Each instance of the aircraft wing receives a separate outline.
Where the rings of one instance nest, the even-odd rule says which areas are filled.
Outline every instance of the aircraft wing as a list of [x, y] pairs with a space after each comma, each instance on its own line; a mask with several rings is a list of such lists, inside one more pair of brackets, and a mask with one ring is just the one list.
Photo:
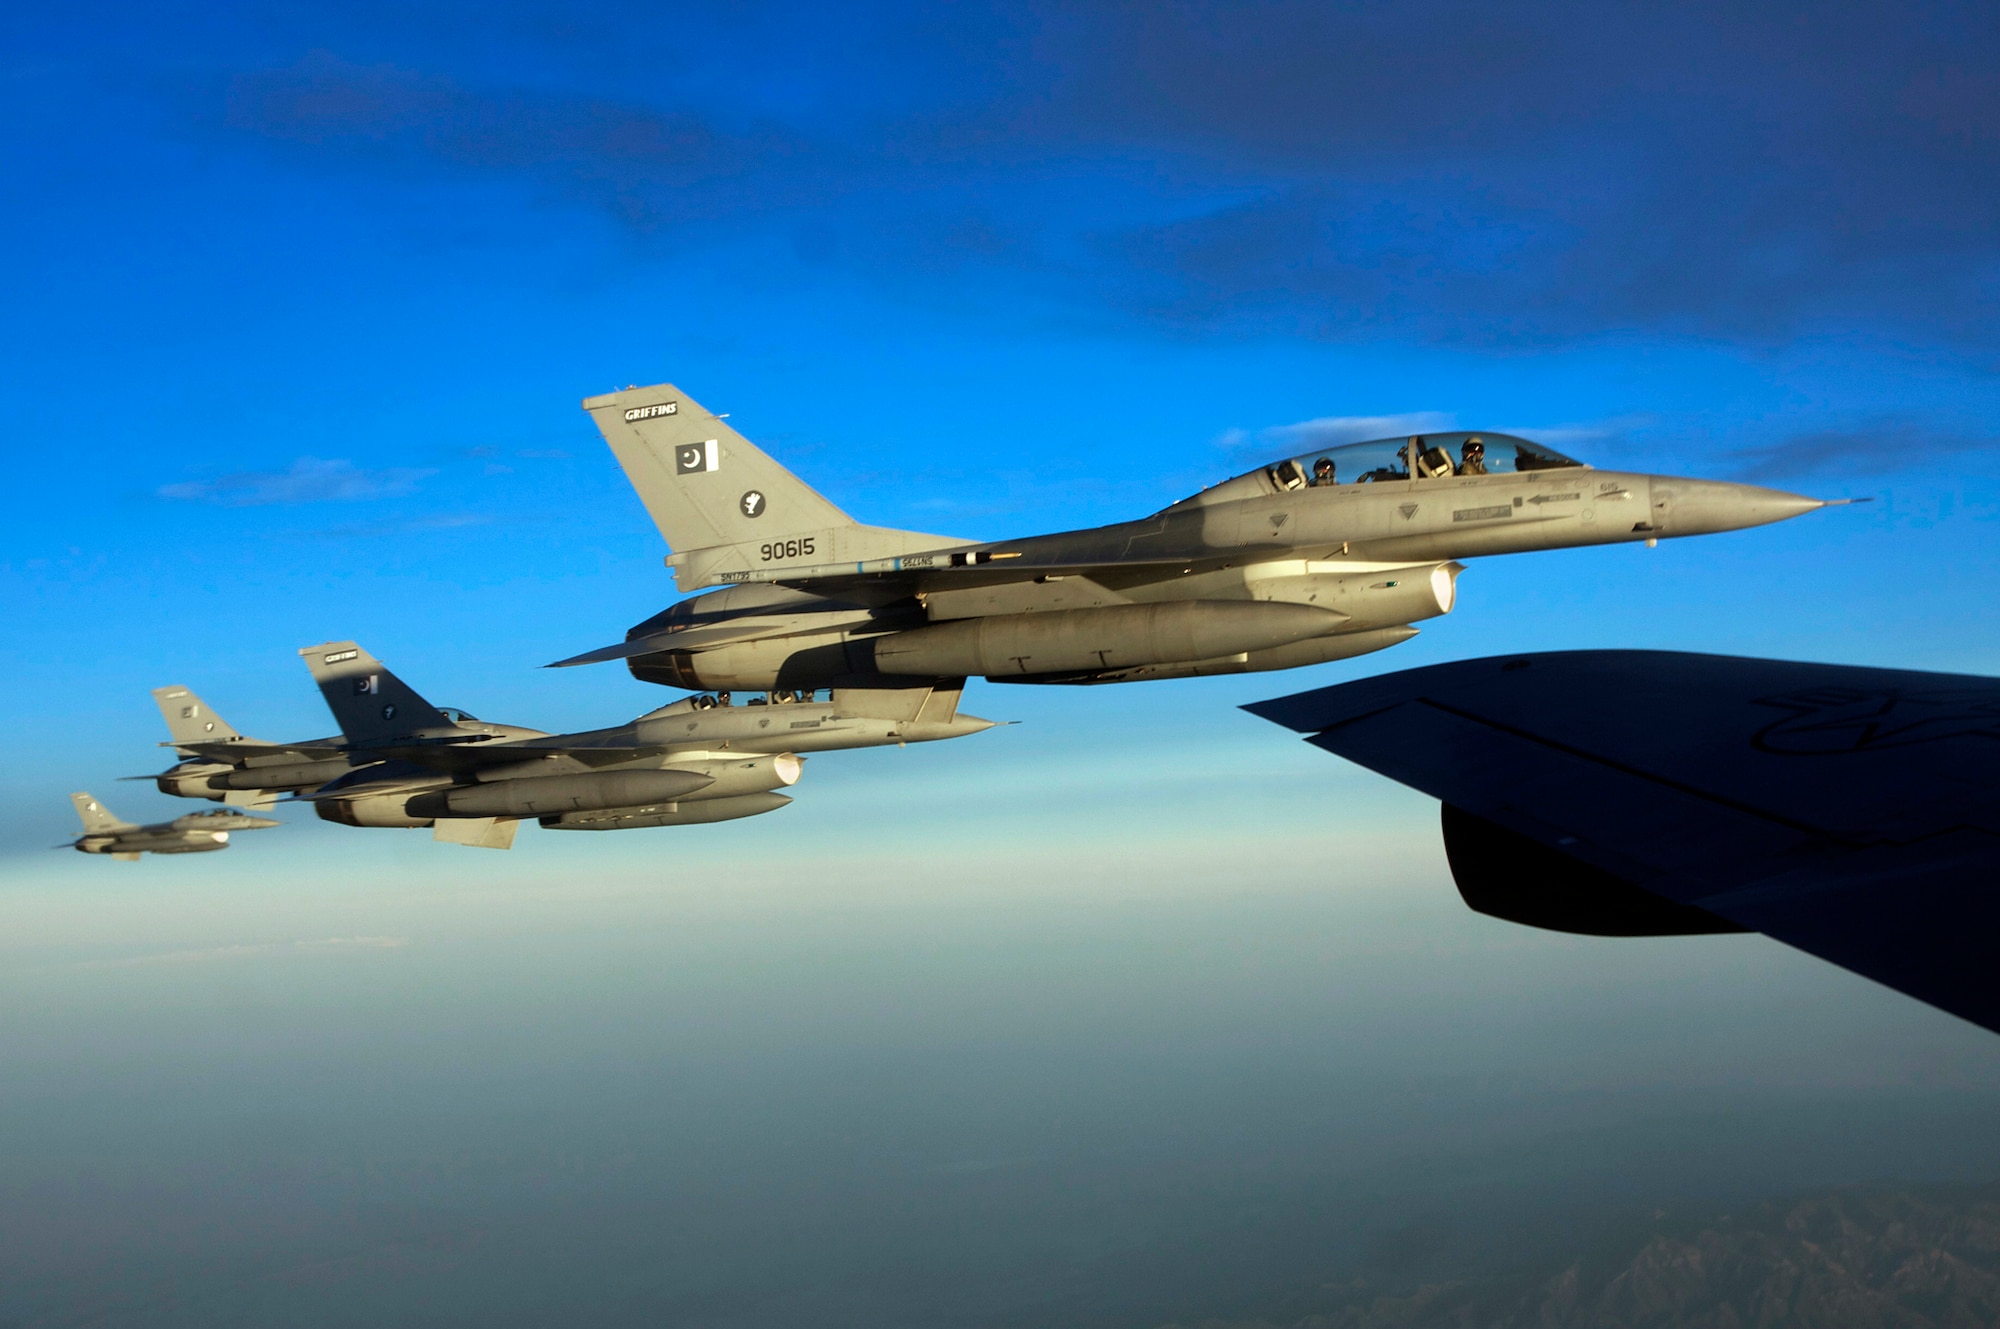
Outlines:
[[477, 764], [498, 764], [536, 757], [568, 757], [590, 767], [608, 767], [661, 756], [671, 750], [666, 744], [636, 745], [629, 742], [629, 729], [625, 740], [595, 742], [575, 736], [557, 735], [508, 743], [505, 747], [492, 749]]
[[293, 757], [303, 760], [323, 760], [345, 755], [350, 749], [338, 739], [301, 744], [268, 743], [251, 740], [184, 742], [163, 741], [158, 746], [171, 747], [188, 756], [200, 756], [222, 761], [237, 762], [262, 757]]
[[295, 795], [292, 801], [344, 801], [380, 793], [431, 788], [439, 774], [455, 775], [496, 766], [513, 766], [546, 757], [568, 757], [589, 768], [613, 767], [665, 755], [671, 749], [658, 745], [641, 747], [567, 742], [560, 735], [543, 739], [523, 740], [499, 744], [418, 743], [368, 750], [368, 757], [399, 765], [401, 769], [352, 784]]
[[789, 630], [774, 631], [762, 624], [725, 623], [712, 626], [687, 628], [679, 627], [610, 645], [552, 663], [548, 668], [562, 668], [599, 663], [667, 650], [705, 650], [743, 640], [804, 635], [828, 631], [828, 625], [811, 623]]
[[1185, 552], [1155, 555], [1139, 552], [1113, 557], [1078, 557], [1062, 551], [977, 551], [965, 554], [905, 556], [856, 564], [823, 566], [809, 569], [777, 569], [730, 577], [729, 581], [768, 581], [825, 594], [861, 594], [871, 586], [895, 585], [913, 592], [1027, 581], [1053, 576], [1084, 576], [1140, 583], [1185, 573], [1214, 570], [1242, 560], [1241, 551], [1191, 556]]
[[1254, 704], [1245, 709], [1309, 736], [1307, 741], [1443, 800], [1447, 853], [1462, 894], [1479, 911], [1561, 930], [1621, 934], [1756, 930], [2000, 1033], [2000, 679], [1666, 652], [1598, 651], [1495, 657], [1406, 671]]
[[663, 746], [578, 742], [572, 737], [551, 736], [542, 738], [488, 744], [443, 742], [411, 744], [369, 749], [370, 756], [405, 762], [434, 771], [457, 772], [512, 765], [540, 758], [569, 757], [589, 767], [609, 767], [662, 755], [669, 749]]
[[[1221, 555], [1200, 559], [1033, 559], [1020, 553], [974, 551], [970, 554], [925, 554], [815, 567], [774, 567], [722, 577], [722, 584], [769, 583], [833, 598], [850, 598], [856, 605], [919, 593], [1068, 576], [1088, 576], [1113, 584], [1150, 581], [1223, 567], [1231, 560]], [[679, 625], [552, 662], [550, 669], [609, 662], [669, 650], [705, 650], [739, 641], [808, 635], [854, 625], [855, 620], [827, 622], [802, 614], [794, 625], [780, 630], [758, 620], [724, 620], [710, 624]], [[1357, 565], [1357, 571], [1411, 565], [1406, 561], [1382, 565]]]

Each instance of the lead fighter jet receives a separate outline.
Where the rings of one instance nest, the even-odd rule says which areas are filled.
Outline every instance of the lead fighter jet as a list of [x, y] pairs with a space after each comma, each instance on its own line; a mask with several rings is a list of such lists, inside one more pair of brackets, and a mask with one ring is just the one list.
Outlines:
[[1342, 659], [1389, 647], [1417, 634], [1412, 624], [1451, 611], [1464, 557], [1717, 533], [1785, 519], [1826, 505], [1817, 499], [1740, 484], [1597, 470], [1522, 437], [1458, 432], [1355, 444], [1275, 461], [1218, 484], [1143, 519], [1079, 531], [984, 543], [859, 524], [672, 384], [593, 396], [584, 403], [667, 543], [679, 590], [702, 591], [629, 630], [625, 642], [559, 662], [564, 666], [622, 659], [638, 679], [687, 689], [894, 688], [973, 675], [1014, 683], [1104, 683], [1284, 669]]

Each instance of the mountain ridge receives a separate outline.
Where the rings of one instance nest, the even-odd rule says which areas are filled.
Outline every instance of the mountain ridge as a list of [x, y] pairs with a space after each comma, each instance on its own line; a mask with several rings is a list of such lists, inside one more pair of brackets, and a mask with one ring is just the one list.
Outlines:
[[1175, 1322], [1158, 1329], [1777, 1329], [1987, 1329], [2000, 1323], [2000, 1184], [1961, 1188], [1882, 1184], [1852, 1187], [1763, 1202], [1690, 1224], [1658, 1216], [1638, 1238], [1612, 1239], [1562, 1266], [1488, 1278], [1434, 1281], [1398, 1288], [1360, 1281], [1327, 1298], [1337, 1303], [1300, 1318]]

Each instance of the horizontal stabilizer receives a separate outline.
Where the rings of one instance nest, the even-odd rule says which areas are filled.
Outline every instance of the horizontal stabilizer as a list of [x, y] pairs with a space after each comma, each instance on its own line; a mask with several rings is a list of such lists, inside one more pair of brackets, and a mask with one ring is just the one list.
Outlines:
[[551, 663], [544, 668], [565, 668], [620, 660], [669, 648], [669, 643], [684, 649], [690, 648], [676, 639], [684, 634], [663, 634], [659, 636], [635, 639], [600, 648]]
[[621, 660], [665, 650], [703, 650], [744, 640], [762, 640], [825, 632], [841, 623], [830, 624], [821, 620], [838, 615], [801, 615], [787, 627], [774, 629], [769, 619], [754, 616], [698, 626], [677, 626], [654, 632], [558, 661], [544, 667], [559, 668]]

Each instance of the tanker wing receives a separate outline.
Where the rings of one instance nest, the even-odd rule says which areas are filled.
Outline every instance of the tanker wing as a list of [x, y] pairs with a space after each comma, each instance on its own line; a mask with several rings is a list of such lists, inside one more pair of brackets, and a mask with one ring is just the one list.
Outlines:
[[1755, 930], [2000, 1033], [2000, 979], [1992, 939], [1999, 933], [2000, 775], [1990, 756], [2000, 733], [2000, 678], [1648, 651], [1585, 651], [1480, 659], [1405, 671], [1253, 704], [1251, 712], [1307, 735], [1312, 743], [1440, 799], [1447, 860], [1468, 906], [1499, 918], [1564, 931], [1619, 936]]

